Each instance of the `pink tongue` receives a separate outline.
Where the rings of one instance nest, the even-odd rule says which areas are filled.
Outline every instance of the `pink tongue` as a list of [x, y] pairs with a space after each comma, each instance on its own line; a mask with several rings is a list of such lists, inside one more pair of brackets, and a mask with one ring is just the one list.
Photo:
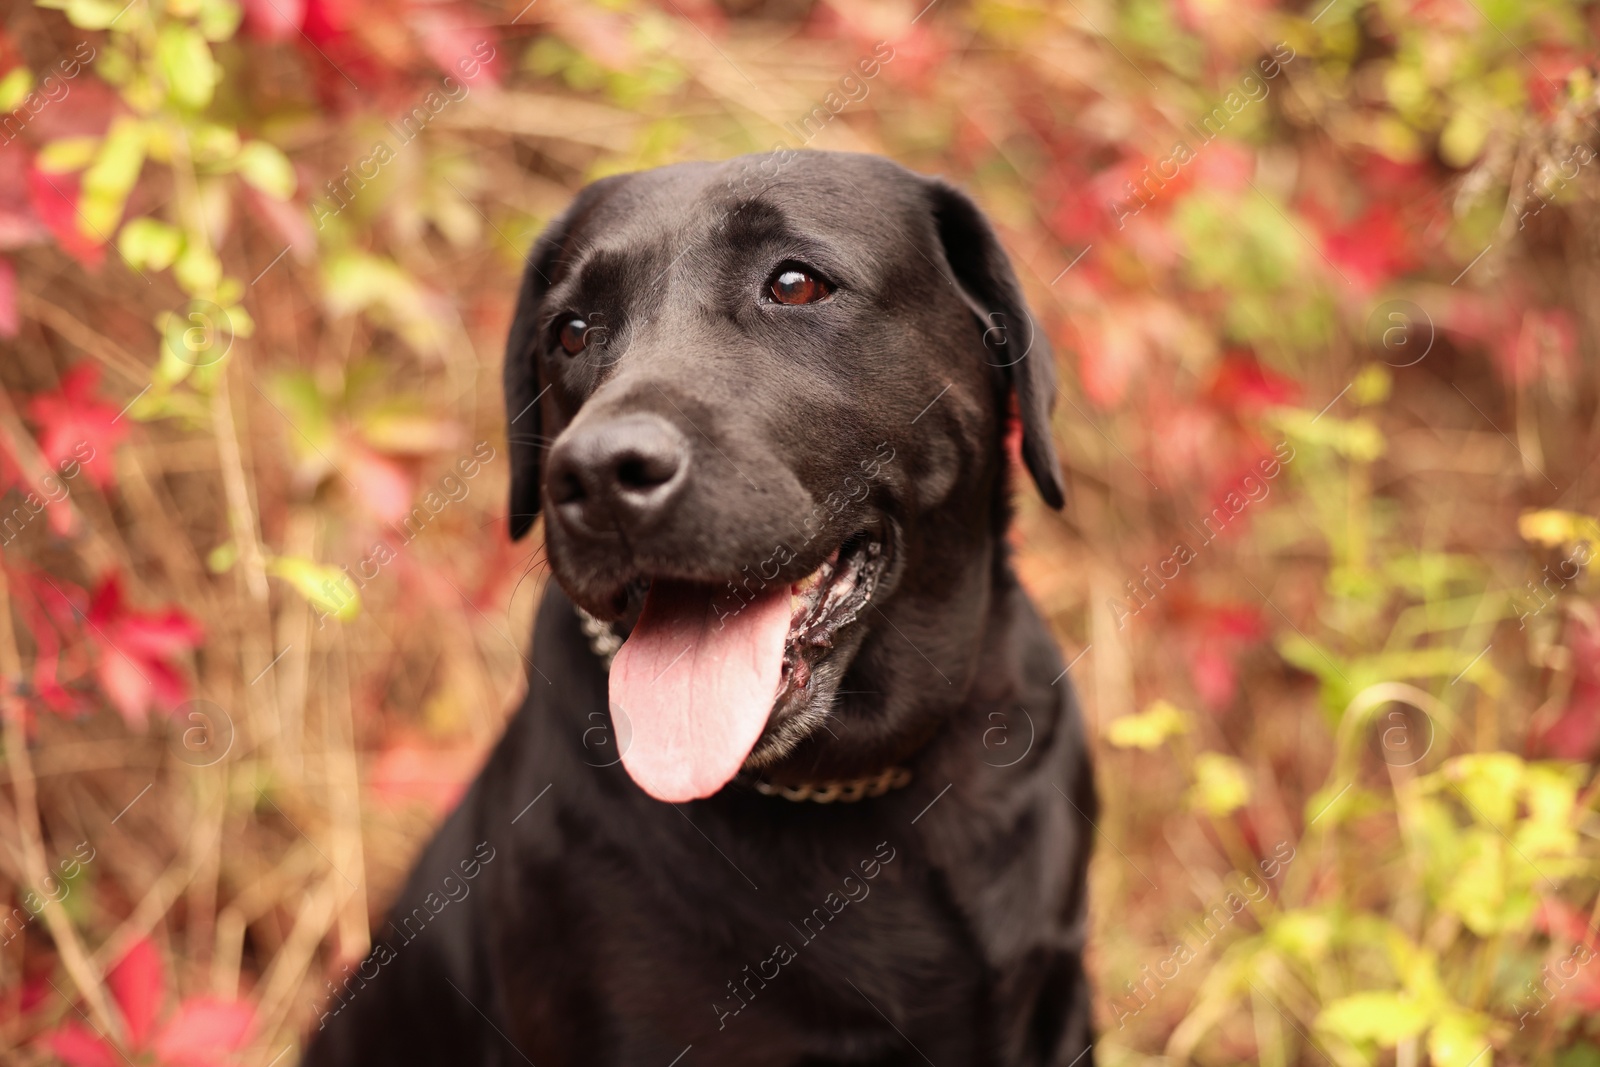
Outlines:
[[620, 711], [626, 722], [614, 724], [619, 737], [625, 738], [621, 762], [634, 781], [653, 798], [672, 803], [711, 796], [735, 776], [763, 730], [779, 688], [784, 645], [792, 613], [788, 584], [772, 586], [741, 607], [711, 586], [656, 580], [651, 586], [639, 620], [616, 656], [610, 671], [609, 694], [614, 718]]

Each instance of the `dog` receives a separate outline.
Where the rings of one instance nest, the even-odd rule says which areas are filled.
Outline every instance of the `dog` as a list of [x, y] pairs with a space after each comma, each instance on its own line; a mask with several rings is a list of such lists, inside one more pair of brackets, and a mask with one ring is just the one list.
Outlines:
[[876, 156], [815, 151], [781, 152], [603, 178], [584, 188], [532, 248], [505, 354], [512, 537], [525, 536], [541, 513], [552, 577], [537, 613], [525, 700], [465, 797], [423, 853], [365, 961], [330, 981], [305, 1064], [641, 1065], [1093, 1065], [1090, 996], [1085, 977], [1086, 875], [1096, 802], [1083, 724], [1058, 650], [1007, 562], [1013, 450], [1047, 504], [1060, 509], [1066, 492], [1048, 424], [1056, 390], [1052, 356], [991, 225], [962, 191]]

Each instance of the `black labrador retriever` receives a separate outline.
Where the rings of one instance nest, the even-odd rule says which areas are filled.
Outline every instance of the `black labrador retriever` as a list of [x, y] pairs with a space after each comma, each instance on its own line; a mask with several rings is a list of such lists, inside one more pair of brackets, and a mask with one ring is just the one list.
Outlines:
[[527, 698], [464, 800], [427, 848], [365, 962], [330, 982], [306, 1064], [765, 1065], [1092, 1065], [1090, 999], [1084, 976], [1086, 862], [1096, 805], [1083, 729], [1059, 653], [1008, 564], [1008, 430], [1020, 423], [1020, 455], [1046, 502], [1061, 507], [1064, 490], [1048, 426], [1055, 391], [1052, 358], [991, 227], [965, 194], [878, 157], [807, 151], [676, 166], [594, 182], [538, 241], [529, 260], [505, 357], [515, 538], [543, 511], [552, 583], [538, 612]]

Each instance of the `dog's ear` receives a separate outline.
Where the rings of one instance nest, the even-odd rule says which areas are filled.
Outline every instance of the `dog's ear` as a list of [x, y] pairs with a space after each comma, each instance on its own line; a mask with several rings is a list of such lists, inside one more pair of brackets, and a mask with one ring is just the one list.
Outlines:
[[1049, 341], [1030, 312], [1008, 258], [985, 216], [965, 194], [939, 179], [930, 179], [933, 219], [945, 257], [962, 296], [977, 318], [990, 362], [1005, 369], [1015, 393], [1021, 422], [1023, 459], [1044, 501], [1057, 510], [1064, 505], [1064, 484], [1050, 428], [1050, 415], [1055, 403], [1055, 366]]
[[585, 187], [565, 212], [547, 226], [529, 253], [507, 342], [503, 367], [503, 383], [508, 421], [507, 436], [511, 467], [509, 528], [512, 541], [519, 540], [531, 529], [540, 509], [541, 453], [547, 448], [538, 401], [542, 394], [539, 382], [539, 329], [543, 299], [553, 281], [560, 274], [569, 239], [581, 218], [599, 202], [604, 191], [620, 180], [621, 176], [601, 180]]

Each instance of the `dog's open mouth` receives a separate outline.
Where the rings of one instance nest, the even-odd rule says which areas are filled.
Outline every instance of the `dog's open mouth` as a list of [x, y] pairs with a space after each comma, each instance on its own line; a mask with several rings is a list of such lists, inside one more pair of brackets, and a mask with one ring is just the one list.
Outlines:
[[836, 637], [866, 609], [886, 568], [887, 554], [882, 540], [864, 531], [844, 541], [813, 573], [794, 583], [765, 582], [731, 592], [727, 586], [662, 578], [652, 579], [637, 623], [614, 659], [610, 677], [610, 705], [622, 743], [622, 763], [638, 785], [657, 799], [676, 802], [713, 795], [736, 775], [763, 732], [774, 709], [806, 702], [816, 669], [833, 648]]
[[786, 702], [809, 688], [813, 667], [832, 649], [835, 634], [855, 620], [869, 603], [884, 566], [883, 544], [863, 531], [841, 544], [815, 572], [791, 586], [791, 616], [782, 665], [783, 683], [777, 702]]

